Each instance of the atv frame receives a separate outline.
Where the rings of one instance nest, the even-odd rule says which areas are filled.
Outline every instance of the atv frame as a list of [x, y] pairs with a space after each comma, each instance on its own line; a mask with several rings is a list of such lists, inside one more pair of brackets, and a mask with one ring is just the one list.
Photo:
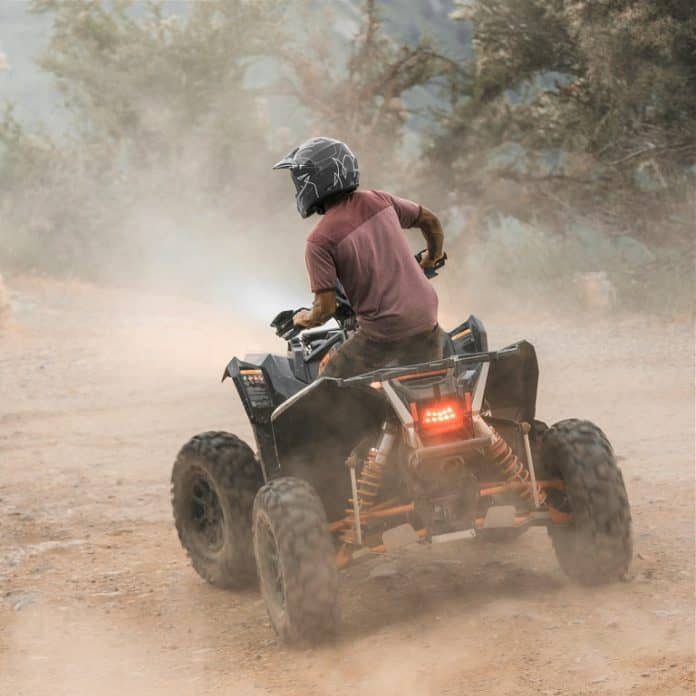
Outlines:
[[[530, 491], [535, 506], [519, 515], [506, 503], [504, 512], [491, 505], [465, 529], [457, 530], [446, 524], [439, 535], [422, 526], [415, 530], [418, 538], [436, 541], [470, 537], [475, 529], [504, 528], [521, 531], [531, 526], [567, 525], [572, 516], [543, 502], [547, 490], [564, 491], [562, 479], [537, 480], [529, 435], [532, 429], [537, 370], [535, 352], [530, 344], [523, 342], [496, 352], [463, 352], [438, 361], [376, 371], [346, 379], [320, 378], [275, 405], [273, 397], [259, 389], [259, 384], [278, 384], [277, 359], [271, 355], [258, 362], [231, 360], [223, 377], [233, 379], [254, 429], [264, 482], [283, 476], [297, 476], [310, 482], [320, 495], [329, 521], [329, 528], [336, 541], [338, 567], [345, 567], [363, 549], [382, 554], [394, 546], [381, 543], [365, 547], [362, 530], [364, 523], [378, 520], [381, 535], [391, 527], [408, 523], [416, 511], [416, 500], [384, 501], [361, 511], [359, 489], [368, 482], [358, 476], [359, 461], [349, 456], [358, 442], [370, 432], [375, 444], [394, 428], [385, 419], [385, 398], [398, 418], [410, 457], [409, 466], [415, 469], [436, 462], [483, 455], [494, 437], [488, 422], [506, 431], [518, 450], [519, 457], [507, 449], [504, 455], [519, 467], [523, 457], [525, 475], [504, 476], [502, 470], [494, 470], [478, 484], [478, 496], [483, 499], [513, 501]], [[473, 384], [471, 416], [476, 436], [424, 443], [417, 430], [413, 414], [396, 390], [405, 384], [425, 380], [437, 386], [456, 372]], [[473, 316], [452, 334], [460, 337], [478, 334], [472, 343], [478, 348], [485, 339], [480, 322]], [[498, 393], [500, 406], [491, 407], [497, 383], [507, 383], [506, 394]], [[342, 411], [340, 433], [331, 426], [337, 403]], [[386, 448], [393, 444], [390, 439], [375, 448], [374, 458], [386, 457]], [[313, 455], [310, 462], [299, 431], [312, 440]], [[518, 394], [511, 394], [510, 384], [518, 384]], [[481, 414], [485, 394], [487, 407], [485, 417]], [[524, 420], [509, 419], [511, 413]]]
[[233, 381], [253, 429], [257, 452], [230, 433], [211, 432], [195, 436], [179, 453], [172, 476], [172, 497], [177, 531], [197, 571], [213, 585], [241, 587], [258, 575], [273, 627], [287, 641], [316, 640], [336, 630], [337, 571], [362, 557], [394, 552], [406, 546], [482, 538], [494, 541], [512, 540], [532, 526], [546, 526], [563, 571], [578, 582], [593, 584], [617, 579], [626, 573], [632, 553], [630, 508], [620, 470], [605, 434], [589, 421], [565, 420], [550, 428], [535, 418], [538, 372], [535, 348], [525, 340], [498, 351], [489, 351], [484, 326], [474, 315], [447, 334], [443, 359], [424, 363], [389, 367], [342, 380], [320, 376], [321, 361], [355, 331], [355, 321], [346, 298], [340, 292], [336, 326], [303, 332], [292, 324], [293, 312], [281, 312], [271, 325], [287, 342], [287, 356], [264, 354], [231, 359], [222, 377]]

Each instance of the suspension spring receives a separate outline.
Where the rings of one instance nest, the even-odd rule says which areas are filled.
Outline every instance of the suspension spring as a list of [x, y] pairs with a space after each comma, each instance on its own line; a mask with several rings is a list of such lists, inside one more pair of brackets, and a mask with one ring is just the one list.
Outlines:
[[368, 452], [363, 468], [358, 479], [358, 494], [361, 511], [366, 512], [373, 506], [379, 493], [384, 475], [384, 463], [378, 461], [377, 455], [378, 453], [377, 449], [373, 448]]
[[[371, 448], [368, 453], [357, 481], [357, 496], [361, 516], [373, 508], [381, 489], [382, 481], [384, 477], [384, 470], [385, 458], [379, 456], [379, 449]], [[353, 531], [351, 526], [352, 520], [349, 514], [346, 520], [347, 529], [341, 536], [342, 541], [349, 543], [355, 543]], [[355, 504], [350, 499], [349, 504]]]
[[[521, 497], [530, 503], [534, 504], [534, 495], [529, 471], [515, 454], [505, 440], [500, 436], [496, 430], [489, 425], [492, 437], [490, 443], [486, 449], [486, 453], [507, 481], [511, 483], [523, 483], [520, 492]], [[539, 505], [544, 504], [546, 497], [545, 492], [537, 485]]]

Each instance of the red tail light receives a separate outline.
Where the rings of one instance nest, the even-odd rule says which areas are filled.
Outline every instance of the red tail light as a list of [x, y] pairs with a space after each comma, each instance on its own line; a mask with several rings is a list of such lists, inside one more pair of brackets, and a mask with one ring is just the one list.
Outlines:
[[424, 405], [413, 405], [412, 410], [417, 416], [417, 420], [421, 430], [430, 435], [438, 435], [450, 432], [462, 430], [466, 427], [470, 430], [471, 420], [471, 395], [467, 392], [462, 400], [449, 399]]

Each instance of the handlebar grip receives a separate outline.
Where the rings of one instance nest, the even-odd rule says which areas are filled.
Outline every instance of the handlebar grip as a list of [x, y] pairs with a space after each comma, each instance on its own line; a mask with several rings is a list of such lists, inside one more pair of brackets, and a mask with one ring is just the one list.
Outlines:
[[296, 326], [294, 324], [294, 317], [296, 313], [302, 310], [307, 310], [307, 308], [301, 308], [296, 310], [285, 310], [279, 313], [273, 320], [270, 325], [271, 327], [275, 329], [276, 335], [286, 340], [290, 340], [303, 331], [302, 327]]

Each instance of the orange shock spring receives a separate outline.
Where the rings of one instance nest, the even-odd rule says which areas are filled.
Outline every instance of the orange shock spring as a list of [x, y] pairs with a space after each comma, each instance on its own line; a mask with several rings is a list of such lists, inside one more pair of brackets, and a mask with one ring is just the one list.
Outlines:
[[[508, 482], [516, 482], [524, 484], [520, 491], [520, 495], [527, 501], [533, 503], [533, 494], [529, 471], [515, 454], [503, 438], [489, 425], [492, 435], [491, 441], [487, 448], [487, 454]], [[546, 497], [545, 492], [538, 486], [539, 505], [544, 504]]]
[[[384, 464], [377, 461], [377, 456], [378, 452], [376, 448], [371, 448], [368, 453], [357, 481], [357, 486], [359, 507], [361, 515], [369, 510], [374, 506], [380, 491], [382, 482], [384, 475]], [[349, 515], [346, 519], [348, 529], [342, 535], [342, 540], [347, 543], [353, 543], [352, 517]], [[352, 502], [353, 501], [349, 501], [349, 507]]]

